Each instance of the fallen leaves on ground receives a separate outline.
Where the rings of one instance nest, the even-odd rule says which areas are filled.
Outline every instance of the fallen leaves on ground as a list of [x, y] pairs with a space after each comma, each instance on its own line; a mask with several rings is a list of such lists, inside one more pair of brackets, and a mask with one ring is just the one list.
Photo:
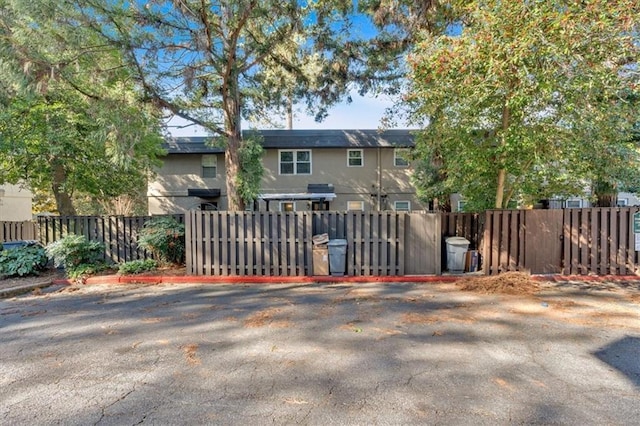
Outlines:
[[537, 293], [540, 289], [539, 283], [533, 280], [530, 274], [521, 272], [507, 272], [492, 276], [473, 277], [461, 279], [456, 283], [459, 288], [464, 291], [470, 291], [488, 294], [532, 295]]

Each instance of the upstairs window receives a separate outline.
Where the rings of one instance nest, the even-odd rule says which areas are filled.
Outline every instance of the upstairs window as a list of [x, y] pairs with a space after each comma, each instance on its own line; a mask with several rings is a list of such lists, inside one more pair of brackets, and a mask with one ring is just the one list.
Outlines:
[[281, 175], [311, 175], [311, 150], [281, 150], [279, 153], [279, 170]]
[[364, 211], [364, 202], [362, 201], [347, 201], [347, 210], [350, 211]]
[[217, 178], [217, 155], [202, 155], [202, 162], [201, 177], [206, 178]]
[[347, 163], [348, 167], [362, 167], [363, 165], [363, 150], [361, 149], [351, 149], [347, 150]]
[[407, 167], [409, 166], [409, 162], [408, 160], [410, 151], [406, 148], [395, 148], [394, 151], [394, 165], [397, 167]]
[[395, 201], [394, 204], [394, 209], [395, 211], [404, 212], [411, 212], [410, 201]]

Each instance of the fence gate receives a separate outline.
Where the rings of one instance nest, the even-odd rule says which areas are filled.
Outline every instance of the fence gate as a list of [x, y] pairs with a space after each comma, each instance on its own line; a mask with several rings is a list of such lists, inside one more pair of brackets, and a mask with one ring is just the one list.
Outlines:
[[548, 210], [524, 210], [524, 242], [525, 246], [524, 257], [524, 268], [535, 274], [549, 274], [562, 272], [563, 236], [563, 210], [557, 209], [552, 209]]
[[486, 274], [496, 274], [507, 271], [529, 271], [534, 274], [561, 273], [563, 249], [563, 210], [557, 209], [548, 210], [492, 210], [486, 212], [485, 227], [484, 231], [483, 268]]

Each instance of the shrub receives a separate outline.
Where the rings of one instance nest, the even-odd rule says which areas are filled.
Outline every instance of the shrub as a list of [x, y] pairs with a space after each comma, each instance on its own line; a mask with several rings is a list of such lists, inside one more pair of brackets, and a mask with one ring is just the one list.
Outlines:
[[130, 274], [137, 274], [148, 271], [155, 270], [158, 266], [158, 262], [153, 259], [147, 259], [145, 260], [136, 260], [123, 263], [119, 266], [119, 273], [123, 275]]
[[93, 241], [89, 241], [83, 236], [70, 234], [59, 240], [48, 245], [46, 248], [47, 255], [52, 258], [56, 266], [63, 266], [67, 275], [71, 278], [76, 278], [81, 275], [86, 275], [106, 269], [107, 267], [103, 258], [104, 252], [104, 244]]
[[0, 251], [0, 275], [17, 276], [37, 275], [41, 271], [45, 269], [48, 261], [44, 247], [37, 245], [27, 245], [29, 246], [19, 247], [7, 250]]
[[159, 262], [173, 264], [183, 264], [185, 259], [185, 226], [171, 217], [159, 217], [149, 220], [139, 232], [138, 241], [139, 246], [146, 250], [150, 251]]

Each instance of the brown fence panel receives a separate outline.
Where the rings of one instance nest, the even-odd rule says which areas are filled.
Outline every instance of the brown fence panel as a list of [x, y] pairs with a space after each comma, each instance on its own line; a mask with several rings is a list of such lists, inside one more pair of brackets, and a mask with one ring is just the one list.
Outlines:
[[563, 255], [564, 261], [563, 274], [580, 275], [592, 274], [601, 275], [625, 275], [638, 273], [638, 254], [635, 250], [635, 237], [633, 223], [634, 213], [640, 211], [640, 207], [625, 207], [617, 208], [565, 209], [564, 214], [564, 248]]
[[485, 273], [490, 275], [502, 272], [520, 270], [524, 269], [524, 255], [523, 248], [524, 236], [522, 232], [524, 228], [524, 210], [490, 210], [485, 212], [485, 221], [482, 252], [483, 256], [483, 269]]
[[436, 214], [412, 214], [389, 212], [242, 212], [236, 213], [191, 211], [186, 219], [187, 259], [187, 271], [196, 275], [241, 275], [303, 276], [312, 274], [312, 235], [327, 233], [331, 239], [343, 239], [347, 241], [346, 265], [346, 275], [394, 275], [439, 273], [440, 257], [440, 216]]
[[[37, 232], [40, 242], [44, 245], [54, 242], [70, 234], [84, 235], [88, 240], [102, 242], [105, 247], [105, 259], [109, 259], [116, 263], [148, 258], [152, 256], [138, 246], [137, 241], [139, 231], [152, 216], [135, 216], [131, 217], [117, 216], [38, 216], [37, 221]], [[184, 215], [178, 214], [172, 215], [179, 223], [184, 223]]]
[[7, 221], [5, 222], [0, 222], [0, 242], [6, 242], [24, 240], [37, 240], [37, 231], [35, 223], [32, 221]]

